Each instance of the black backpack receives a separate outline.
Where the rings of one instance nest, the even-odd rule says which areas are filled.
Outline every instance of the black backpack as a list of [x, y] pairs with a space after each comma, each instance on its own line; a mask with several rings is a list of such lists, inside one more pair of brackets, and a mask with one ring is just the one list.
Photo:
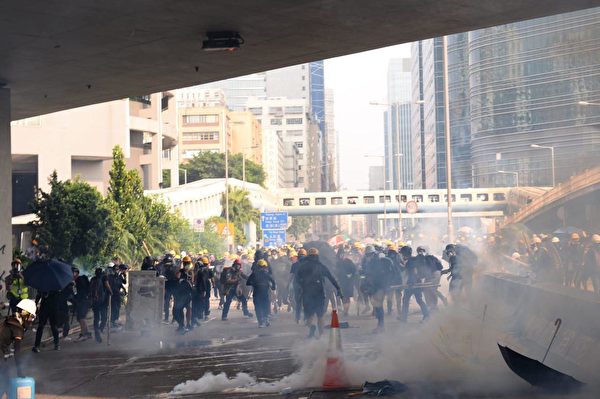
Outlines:
[[106, 290], [104, 286], [103, 279], [102, 277], [93, 277], [90, 282], [90, 298], [93, 303], [104, 303], [106, 299]]

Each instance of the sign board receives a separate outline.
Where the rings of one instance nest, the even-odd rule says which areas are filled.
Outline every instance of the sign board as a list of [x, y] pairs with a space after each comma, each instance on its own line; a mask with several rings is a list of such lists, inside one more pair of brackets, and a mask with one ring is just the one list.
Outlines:
[[267, 247], [273, 246], [278, 247], [284, 245], [286, 242], [286, 230], [263, 230], [263, 238], [264, 246]]
[[193, 225], [192, 224], [192, 229], [196, 232], [204, 232], [205, 230], [205, 224], [204, 219], [195, 219]]
[[412, 214], [417, 213], [418, 209], [418, 205], [416, 201], [410, 201], [406, 203], [406, 212], [410, 214]]
[[261, 221], [261, 230], [286, 230], [288, 227], [288, 212], [262, 212], [260, 217]]
[[215, 228], [215, 232], [220, 235], [225, 236], [233, 236], [235, 231], [233, 223], [229, 223], [229, 225], [227, 228], [226, 223], [216, 223]]

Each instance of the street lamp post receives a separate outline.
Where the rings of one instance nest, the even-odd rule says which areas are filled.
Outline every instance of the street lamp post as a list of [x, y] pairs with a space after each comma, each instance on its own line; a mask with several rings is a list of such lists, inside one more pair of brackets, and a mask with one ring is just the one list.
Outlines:
[[397, 181], [398, 187], [398, 238], [401, 242], [403, 239], [402, 216], [402, 212], [401, 189], [401, 157], [404, 155], [401, 153], [396, 153], [395, 155], [397, 158], [397, 167], [398, 183]]
[[515, 176], [515, 187], [519, 188], [519, 172], [511, 171], [498, 170], [497, 173], [506, 174], [510, 174]]
[[552, 178], [552, 187], [555, 187], [556, 183], [555, 178], [555, 158], [554, 147], [552, 146], [546, 146], [534, 144], [531, 144], [530, 148], [543, 149], [549, 149], [551, 152], [551, 158]]

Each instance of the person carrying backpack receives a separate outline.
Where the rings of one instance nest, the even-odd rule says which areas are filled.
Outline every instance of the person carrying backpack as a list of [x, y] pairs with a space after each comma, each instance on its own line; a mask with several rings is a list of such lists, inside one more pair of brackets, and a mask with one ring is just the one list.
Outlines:
[[109, 298], [112, 293], [107, 277], [102, 268], [96, 268], [95, 273], [90, 282], [90, 298], [93, 315], [94, 332], [95, 338], [98, 343], [102, 342], [101, 334], [102, 334], [107, 323], [108, 302]]

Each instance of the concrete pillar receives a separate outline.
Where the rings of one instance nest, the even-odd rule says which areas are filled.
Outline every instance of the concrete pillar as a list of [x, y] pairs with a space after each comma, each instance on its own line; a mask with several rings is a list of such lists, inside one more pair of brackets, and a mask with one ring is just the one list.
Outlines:
[[12, 163], [11, 150], [10, 109], [10, 90], [5, 88], [0, 88], [0, 273], [5, 270], [9, 270], [11, 261], [13, 244], [12, 239]]

